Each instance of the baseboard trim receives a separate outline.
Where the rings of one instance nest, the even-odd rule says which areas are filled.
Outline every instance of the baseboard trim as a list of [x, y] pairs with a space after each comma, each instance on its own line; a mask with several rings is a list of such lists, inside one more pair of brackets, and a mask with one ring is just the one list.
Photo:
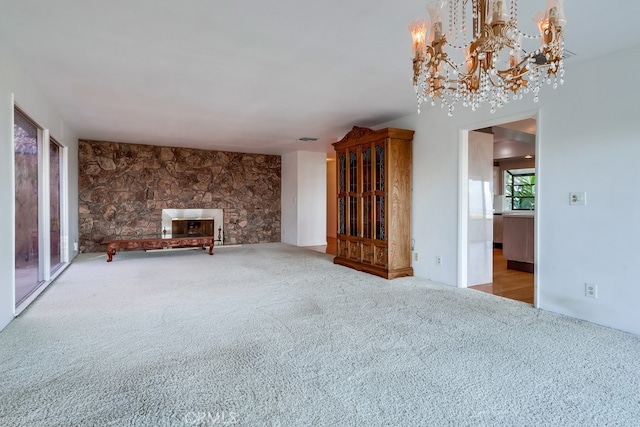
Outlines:
[[534, 264], [532, 263], [521, 262], [519, 261], [507, 260], [507, 269], [515, 270], [530, 273], [534, 273]]

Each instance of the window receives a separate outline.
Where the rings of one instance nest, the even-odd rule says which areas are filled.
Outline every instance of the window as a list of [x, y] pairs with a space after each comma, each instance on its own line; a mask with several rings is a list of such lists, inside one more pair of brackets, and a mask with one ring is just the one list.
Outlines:
[[535, 207], [535, 186], [536, 182], [534, 169], [517, 169], [515, 170], [509, 170], [505, 171], [505, 194], [508, 205], [511, 210], [533, 210]]

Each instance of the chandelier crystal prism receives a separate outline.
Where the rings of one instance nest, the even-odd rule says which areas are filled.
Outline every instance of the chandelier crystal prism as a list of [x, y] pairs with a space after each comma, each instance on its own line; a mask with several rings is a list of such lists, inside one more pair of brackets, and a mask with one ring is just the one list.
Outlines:
[[[530, 35], [518, 29], [518, 0], [430, 0], [426, 8], [430, 18], [413, 21], [409, 26], [413, 42], [413, 83], [417, 96], [419, 113], [423, 102], [429, 98], [433, 106], [438, 100], [443, 108], [448, 108], [448, 114], [452, 117], [455, 105], [459, 102], [475, 111], [483, 104], [488, 103], [492, 113], [510, 101], [523, 98], [523, 94], [532, 93], [534, 102], [538, 101], [541, 84], [552, 84], [554, 88], [563, 83], [564, 69], [563, 59], [564, 49], [563, 28], [566, 23], [563, 8], [563, 0], [547, 0], [546, 9], [536, 14], [534, 18], [540, 34]], [[523, 47], [523, 40], [539, 39], [528, 52]]]

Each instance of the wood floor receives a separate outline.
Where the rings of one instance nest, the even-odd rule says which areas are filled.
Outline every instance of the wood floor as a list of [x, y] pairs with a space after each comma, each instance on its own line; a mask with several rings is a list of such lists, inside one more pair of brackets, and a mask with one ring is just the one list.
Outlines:
[[[472, 289], [511, 299], [533, 304], [534, 290], [534, 275], [531, 273], [507, 269], [507, 263], [502, 254], [502, 249], [494, 249], [493, 256], [493, 283], [486, 284], [469, 287]], [[307, 247], [310, 249], [329, 254], [336, 255], [336, 239], [327, 237], [327, 245]]]
[[533, 304], [534, 294], [534, 274], [525, 272], [507, 269], [507, 263], [502, 254], [502, 249], [494, 249], [493, 256], [493, 283], [474, 286], [469, 288], [512, 299]]

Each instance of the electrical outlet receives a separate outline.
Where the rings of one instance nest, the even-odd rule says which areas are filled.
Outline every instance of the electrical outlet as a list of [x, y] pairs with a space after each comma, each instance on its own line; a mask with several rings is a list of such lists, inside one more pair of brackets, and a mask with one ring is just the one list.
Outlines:
[[414, 261], [418, 261], [419, 257], [417, 252], [414, 252], [414, 253], [413, 257]]
[[436, 264], [436, 265], [441, 266], [442, 264], [442, 257], [440, 256], [436, 256], [435, 260]]
[[73, 243], [74, 247], [74, 251], [76, 252], [80, 249], [78, 247], [78, 243], [77, 241]]
[[586, 192], [571, 192], [569, 195], [569, 204], [573, 206], [582, 206], [586, 205]]
[[597, 297], [597, 285], [595, 284], [585, 283], [585, 296], [587, 297], [596, 299]]

